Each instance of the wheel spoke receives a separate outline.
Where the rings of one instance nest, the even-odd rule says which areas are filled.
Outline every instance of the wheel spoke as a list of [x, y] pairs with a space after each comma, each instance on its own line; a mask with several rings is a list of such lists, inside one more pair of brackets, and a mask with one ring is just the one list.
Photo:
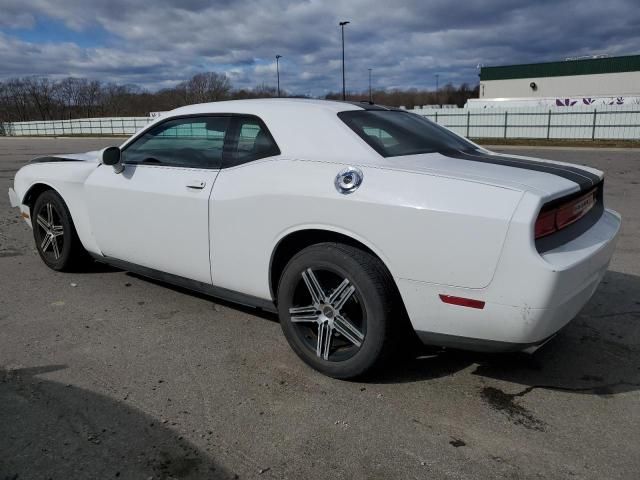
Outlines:
[[53, 249], [53, 253], [56, 260], [60, 259], [60, 253], [57, 238], [52, 233], [51, 238], [51, 242]]
[[351, 322], [341, 315], [337, 315], [334, 319], [333, 325], [336, 330], [344, 337], [352, 343], [358, 347], [360, 347], [364, 338], [364, 336]]
[[290, 316], [291, 322], [317, 322], [319, 316], [316, 308], [313, 304], [309, 306], [299, 307], [293, 307], [289, 309]]
[[53, 225], [51, 228], [51, 234], [55, 237], [62, 236], [64, 233], [63, 226]]
[[46, 205], [47, 215], [47, 221], [51, 226], [53, 223], [53, 207], [51, 203], [47, 203]]
[[50, 233], [47, 233], [44, 238], [41, 244], [41, 248], [42, 252], [45, 252], [48, 248], [50, 245], [53, 238]]
[[318, 305], [326, 300], [326, 296], [315, 275], [311, 269], [307, 268], [306, 270], [302, 272], [302, 277], [311, 295], [313, 304]]
[[316, 352], [317, 356], [325, 360], [328, 360], [331, 342], [332, 334], [332, 328], [328, 322], [323, 322], [319, 324], [318, 331], [317, 345]]
[[331, 303], [333, 307], [336, 311], [340, 311], [341, 309], [353, 294], [355, 292], [355, 288], [352, 284], [351, 286], [346, 278], [336, 290], [340, 290], [340, 292], [336, 295], [335, 299]]
[[331, 294], [327, 302], [333, 305], [338, 298], [342, 295], [350, 284], [349, 280], [345, 278], [335, 289]]
[[36, 219], [39, 226], [43, 228], [44, 230], [48, 231], [50, 228], [50, 224], [46, 221], [42, 215], [38, 214]]

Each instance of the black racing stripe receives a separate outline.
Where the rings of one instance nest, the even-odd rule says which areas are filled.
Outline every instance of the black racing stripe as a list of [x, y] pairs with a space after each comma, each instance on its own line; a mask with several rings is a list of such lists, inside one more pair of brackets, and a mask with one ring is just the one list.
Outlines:
[[453, 158], [479, 162], [484, 163], [506, 166], [551, 174], [567, 179], [579, 185], [581, 190], [583, 190], [594, 186], [600, 182], [600, 177], [587, 171], [574, 167], [567, 166], [544, 162], [490, 154], [487, 154], [480, 151], [470, 152], [454, 151], [440, 152], [446, 156]]
[[79, 162], [84, 160], [82, 160], [63, 157], [45, 156], [47, 157], [41, 157], [33, 159], [28, 163], [38, 163], [59, 162]]
[[532, 162], [549, 166], [557, 169], [561, 169], [570, 171], [582, 176], [590, 179], [592, 185], [596, 185], [602, 180], [599, 176], [581, 168], [569, 165], [561, 165], [542, 161], [530, 160], [521, 159], [521, 158], [510, 157], [502, 155], [498, 155], [497, 158], [503, 158], [507, 157], [513, 160], [520, 161], [528, 162]]

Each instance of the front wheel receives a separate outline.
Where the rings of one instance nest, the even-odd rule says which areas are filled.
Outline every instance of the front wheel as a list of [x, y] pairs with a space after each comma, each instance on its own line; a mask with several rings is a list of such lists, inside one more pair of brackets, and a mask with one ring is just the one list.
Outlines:
[[31, 214], [34, 238], [39, 255], [46, 265], [57, 271], [68, 271], [73, 269], [86, 259], [87, 255], [78, 237], [67, 207], [62, 198], [54, 190], [47, 190], [36, 198]]
[[305, 248], [291, 259], [285, 268], [280, 280], [278, 291], [278, 305], [280, 321], [284, 334], [292, 348], [300, 358], [315, 369], [331, 377], [345, 379], [361, 376], [382, 361], [393, 350], [394, 326], [394, 288], [389, 273], [379, 259], [367, 252], [351, 246], [337, 243], [322, 243]]

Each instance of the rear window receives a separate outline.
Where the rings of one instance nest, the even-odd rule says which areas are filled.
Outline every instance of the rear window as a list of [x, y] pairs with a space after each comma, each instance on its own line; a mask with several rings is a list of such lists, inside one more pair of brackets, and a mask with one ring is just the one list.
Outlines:
[[419, 115], [404, 111], [382, 110], [342, 111], [337, 116], [382, 156], [389, 157], [448, 151], [474, 151], [478, 148], [470, 142]]
[[229, 167], [280, 154], [280, 150], [264, 124], [259, 119], [250, 117], [243, 117], [236, 120], [237, 124], [235, 129], [234, 138], [235, 147], [229, 156], [225, 159], [224, 163], [225, 167]]

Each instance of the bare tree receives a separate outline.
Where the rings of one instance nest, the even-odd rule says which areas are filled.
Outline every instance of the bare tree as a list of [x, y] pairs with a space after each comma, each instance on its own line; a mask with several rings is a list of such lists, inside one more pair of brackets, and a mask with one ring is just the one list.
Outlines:
[[28, 95], [23, 82], [19, 79], [13, 79], [6, 82], [7, 105], [10, 110], [19, 121], [24, 121], [31, 120], [32, 116], [29, 107]]
[[86, 119], [95, 116], [101, 109], [102, 104], [101, 103], [101, 83], [96, 80], [90, 80], [83, 79], [84, 81], [82, 85], [80, 94], [82, 106], [84, 107]]
[[[478, 98], [479, 91], [478, 86], [471, 88], [466, 83], [457, 88], [450, 84], [445, 85], [438, 90], [438, 92], [426, 90], [410, 89], [403, 90], [397, 89], [388, 91], [384, 90], [374, 90], [372, 93], [373, 99], [376, 103], [391, 106], [403, 106], [410, 109], [416, 107], [425, 105], [452, 104], [462, 107], [469, 98]], [[347, 94], [348, 100], [359, 101], [369, 101], [369, 95], [368, 91], [354, 93], [352, 92]], [[324, 97], [328, 99], [341, 99], [342, 95], [341, 92], [331, 92]]]
[[45, 77], [30, 77], [22, 80], [24, 89], [29, 97], [29, 102], [36, 108], [40, 120], [48, 120], [53, 119], [53, 115], [55, 106], [55, 96], [54, 92], [56, 84]]
[[56, 90], [57, 98], [63, 109], [62, 117], [70, 119], [80, 115], [80, 110], [82, 106], [82, 91], [87, 79], [81, 79], [73, 77], [68, 77], [59, 82]]
[[[226, 75], [214, 72], [206, 72], [197, 74], [173, 87], [151, 92], [132, 85], [122, 85], [83, 78], [70, 77], [55, 81], [42, 77], [13, 78], [0, 83], [0, 122], [58, 119], [67, 119], [98, 116], [145, 116], [152, 111], [166, 111], [188, 104], [215, 101], [233, 98], [259, 98], [276, 97], [276, 88], [267, 84], [260, 84], [253, 88], [233, 89], [230, 80]], [[437, 92], [417, 89], [375, 90], [373, 94], [374, 101], [381, 104], [410, 107], [440, 103], [464, 105], [468, 98], [478, 97], [478, 86], [472, 87], [464, 83], [457, 88], [447, 83]], [[350, 100], [368, 101], [369, 95], [367, 91], [347, 94]], [[341, 99], [341, 92], [326, 95], [330, 99]]]
[[206, 72], [194, 75], [191, 79], [178, 85], [177, 88], [182, 89], [187, 103], [201, 103], [222, 100], [228, 98], [231, 91], [231, 84], [227, 76], [223, 74], [219, 74], [215, 72]]

